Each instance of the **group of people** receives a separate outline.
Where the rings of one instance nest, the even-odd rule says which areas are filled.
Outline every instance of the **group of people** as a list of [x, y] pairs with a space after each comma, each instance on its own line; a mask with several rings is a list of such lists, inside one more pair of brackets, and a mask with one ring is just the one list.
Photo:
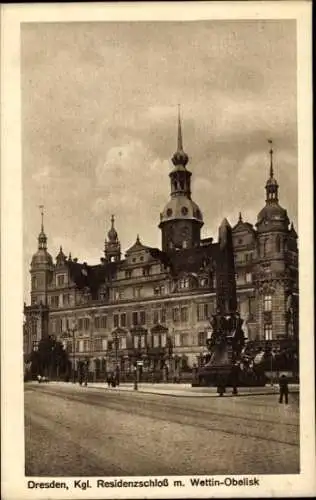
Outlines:
[[[288, 404], [289, 387], [288, 386], [288, 378], [284, 374], [280, 377], [279, 382], [279, 403], [282, 404], [284, 399], [285, 404]], [[223, 395], [226, 391], [226, 387], [224, 383], [220, 381], [220, 382], [217, 387], [217, 392], [219, 396], [223, 396]], [[233, 386], [233, 395], [238, 395], [237, 386]]]
[[112, 371], [107, 374], [107, 381], [108, 387], [114, 387], [119, 386], [120, 380], [119, 373], [117, 370], [116, 372]]

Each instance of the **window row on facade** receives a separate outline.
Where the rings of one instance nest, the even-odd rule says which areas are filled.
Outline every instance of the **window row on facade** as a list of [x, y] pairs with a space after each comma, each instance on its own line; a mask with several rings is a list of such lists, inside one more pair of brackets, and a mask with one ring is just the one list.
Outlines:
[[[128, 345], [127, 337], [123, 336], [120, 336], [115, 339], [110, 339], [99, 337], [92, 339], [77, 339], [73, 342], [72, 340], [65, 341], [65, 346], [69, 353], [73, 353], [73, 347], [75, 347], [75, 353], [102, 352], [107, 353], [111, 352], [115, 354], [115, 351], [127, 349]], [[163, 333], [147, 334], [135, 334], [132, 339], [132, 343], [131, 347], [135, 349], [158, 348], [167, 349], [169, 346], [166, 333], [162, 332]], [[174, 334], [172, 342], [172, 347], [189, 347], [191, 344], [202, 345], [200, 336], [197, 343], [195, 337], [184, 332]], [[202, 335], [206, 335], [204, 331]]]

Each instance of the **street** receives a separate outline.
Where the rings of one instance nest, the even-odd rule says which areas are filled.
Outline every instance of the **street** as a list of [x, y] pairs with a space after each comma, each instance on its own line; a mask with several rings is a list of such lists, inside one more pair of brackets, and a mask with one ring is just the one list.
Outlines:
[[25, 470], [27, 476], [100, 476], [232, 474], [293, 474], [299, 472], [299, 399], [297, 394], [290, 394], [289, 405], [279, 405], [277, 395], [257, 395], [234, 397], [175, 397], [147, 393], [109, 390], [105, 387], [81, 387], [73, 384], [53, 383], [45, 384], [27, 383], [25, 387], [25, 449], [26, 459]]

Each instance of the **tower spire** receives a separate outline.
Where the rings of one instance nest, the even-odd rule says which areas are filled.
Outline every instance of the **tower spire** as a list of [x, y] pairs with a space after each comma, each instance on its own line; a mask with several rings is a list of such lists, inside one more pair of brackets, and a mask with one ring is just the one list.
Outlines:
[[44, 205], [39, 205], [40, 210], [41, 214], [41, 232], [44, 232]]
[[269, 177], [266, 184], [266, 202], [270, 204], [273, 203], [277, 203], [278, 201], [278, 184], [275, 178], [274, 179], [273, 157], [273, 149], [272, 145], [273, 143], [271, 139], [268, 139], [268, 143], [270, 144], [270, 148], [269, 152], [270, 158], [269, 173]]
[[177, 151], [179, 152], [183, 151], [183, 145], [182, 132], [181, 121], [180, 108], [180, 104], [178, 104], [178, 138]]
[[43, 205], [39, 205], [41, 216], [41, 229], [40, 233], [38, 237], [38, 249], [42, 249], [46, 250], [47, 248], [47, 239], [46, 235], [44, 231], [44, 207]]
[[181, 166], [185, 167], [187, 164], [189, 160], [188, 155], [184, 152], [183, 147], [182, 127], [181, 122], [180, 108], [180, 104], [178, 104], [178, 129], [177, 146], [177, 150], [174, 154], [172, 158], [172, 163], [173, 161], [174, 166]]
[[272, 178], [274, 177], [273, 162], [273, 142], [270, 138], [268, 141], [268, 142], [270, 145], [270, 152], [269, 150], [270, 158], [270, 178]]

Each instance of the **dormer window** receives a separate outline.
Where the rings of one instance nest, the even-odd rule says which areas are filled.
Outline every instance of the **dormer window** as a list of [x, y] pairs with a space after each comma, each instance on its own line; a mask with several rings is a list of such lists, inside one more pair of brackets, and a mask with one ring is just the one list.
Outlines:
[[60, 274], [56, 276], [56, 283], [58, 287], [61, 286], [63, 286], [65, 283], [65, 276], [64, 274]]
[[189, 283], [189, 278], [184, 278], [179, 280], [179, 289], [185, 289], [189, 288], [190, 282]]
[[200, 286], [202, 287], [206, 287], [208, 284], [208, 279], [206, 278], [201, 278], [200, 281]]
[[132, 276], [132, 271], [128, 270], [126, 271], [125, 272], [125, 277], [126, 279], [130, 279]]
[[143, 276], [149, 276], [150, 272], [150, 267], [148, 266], [146, 267], [144, 267], [143, 270]]

